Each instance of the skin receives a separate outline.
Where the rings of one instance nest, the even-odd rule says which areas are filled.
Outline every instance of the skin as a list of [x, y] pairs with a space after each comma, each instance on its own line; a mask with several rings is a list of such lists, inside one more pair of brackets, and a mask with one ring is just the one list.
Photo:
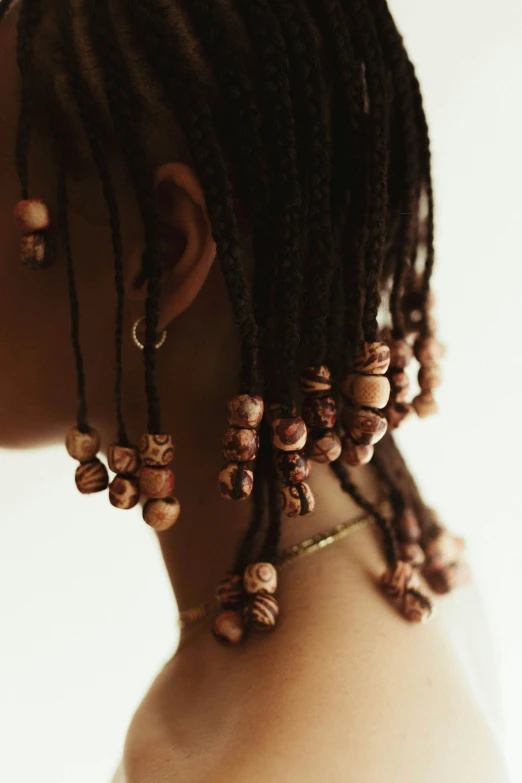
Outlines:
[[[280, 583], [281, 620], [276, 633], [252, 637], [247, 644], [231, 650], [216, 643], [205, 623], [183, 634], [180, 648], [152, 685], [130, 726], [120, 779], [129, 783], [162, 783], [173, 779], [227, 781], [368, 781], [501, 783], [507, 779], [496, 742], [449, 639], [448, 617], [455, 615], [488, 643], [477, 612], [475, 587], [469, 586], [441, 601], [438, 616], [425, 627], [410, 626], [380, 594], [375, 584], [385, 565], [378, 531], [368, 527], [321, 553], [282, 572]], [[174, 434], [178, 454], [174, 465], [183, 513], [178, 524], [159, 538], [179, 606], [183, 609], [208, 598], [232, 559], [236, 542], [248, 523], [248, 504], [225, 503], [215, 490], [216, 477], [222, 462], [220, 442], [226, 424], [225, 399], [235, 392], [237, 345], [226, 294], [217, 264], [203, 193], [194, 172], [184, 164], [166, 159], [157, 167], [158, 200], [165, 230], [164, 291], [161, 308], [161, 328], [168, 327], [168, 340], [158, 357], [158, 382], [164, 405], [164, 430]], [[4, 329], [0, 338], [0, 446], [19, 449], [62, 440], [75, 415], [75, 379], [69, 340], [69, 309], [63, 255], [60, 248], [52, 268], [32, 274], [19, 265], [12, 207], [20, 197], [13, 156], [19, 87], [14, 48], [16, 8], [0, 30], [0, 265]], [[82, 332], [91, 419], [107, 445], [114, 437], [113, 375], [114, 291], [109, 232], [98, 181], [92, 172], [79, 172], [71, 186], [71, 219], [82, 313]], [[142, 357], [130, 341], [131, 323], [143, 314], [145, 292], [135, 286], [143, 243], [129, 183], [115, 160], [126, 252], [125, 399], [127, 423], [134, 439], [145, 429]], [[311, 483], [319, 502], [315, 516], [284, 526], [283, 547], [361, 514], [324, 466], [316, 466]], [[46, 139], [37, 136], [31, 152], [31, 191], [55, 209], [53, 168]], [[369, 471], [361, 471], [357, 479], [371, 497], [379, 496]]]

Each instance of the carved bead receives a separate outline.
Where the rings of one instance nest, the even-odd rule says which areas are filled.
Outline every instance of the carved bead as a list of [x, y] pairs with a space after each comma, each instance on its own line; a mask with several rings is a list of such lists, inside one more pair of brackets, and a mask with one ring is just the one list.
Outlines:
[[368, 464], [372, 459], [374, 452], [374, 445], [364, 445], [356, 444], [348, 438], [346, 438], [343, 443], [342, 458], [345, 463], [352, 467], [359, 467]]
[[50, 224], [50, 215], [47, 205], [42, 201], [38, 199], [29, 199], [18, 202], [14, 209], [14, 218], [22, 234], [29, 234], [43, 231], [49, 228]]
[[411, 509], [405, 509], [401, 515], [397, 518], [396, 522], [398, 530], [398, 534], [402, 541], [410, 543], [418, 543], [421, 537], [421, 529], [417, 518]]
[[391, 393], [395, 401], [402, 403], [407, 401], [409, 394], [410, 381], [406, 372], [400, 370], [396, 370], [390, 373], [389, 377], [391, 388]]
[[275, 627], [279, 614], [279, 608], [277, 600], [272, 594], [266, 593], [259, 593], [253, 597], [248, 606], [246, 612], [250, 625], [256, 630], [270, 630]]
[[276, 469], [279, 477], [284, 484], [297, 484], [307, 479], [311, 471], [311, 464], [301, 451], [296, 452], [280, 452], [276, 453]]
[[380, 375], [369, 376], [352, 374], [345, 381], [342, 388], [343, 394], [355, 404], [375, 408], [384, 408], [389, 400], [390, 394], [390, 383], [387, 377]]
[[112, 505], [119, 509], [126, 510], [131, 509], [136, 506], [139, 501], [140, 497], [137, 479], [130, 476], [117, 475], [113, 480], [109, 486], [109, 499]]
[[380, 584], [385, 593], [394, 598], [402, 598], [407, 590], [418, 585], [418, 576], [411, 564], [402, 560], [398, 560], [394, 565], [390, 565], [382, 575], [380, 580]]
[[240, 394], [232, 397], [228, 400], [228, 418], [231, 425], [242, 428], [255, 428], [260, 424], [263, 417], [264, 409], [263, 399], [259, 396], [252, 396], [245, 394]]
[[100, 437], [98, 433], [94, 428], [90, 428], [86, 433], [81, 432], [78, 428], [74, 427], [68, 432], [65, 443], [67, 451], [71, 457], [81, 462], [85, 462], [90, 460], [96, 455], [100, 448]]
[[223, 577], [218, 586], [216, 592], [216, 598], [223, 608], [230, 609], [240, 606], [244, 598], [244, 588], [242, 575], [238, 574], [234, 574], [229, 572]]
[[213, 631], [214, 635], [221, 641], [230, 644], [239, 644], [243, 638], [245, 632], [244, 621], [241, 613], [233, 610], [225, 610], [218, 615], [214, 622]]
[[390, 366], [393, 368], [404, 370], [410, 363], [413, 357], [413, 347], [405, 340], [392, 340], [390, 347]]
[[143, 464], [147, 466], [158, 466], [162, 467], [170, 464], [174, 457], [174, 448], [171, 435], [167, 434], [143, 434], [140, 440], [139, 451]]
[[96, 457], [88, 461], [81, 463], [76, 470], [75, 479], [78, 491], [83, 494], [91, 494], [103, 491], [107, 488], [109, 480], [107, 469], [105, 465]]
[[380, 441], [387, 431], [388, 423], [386, 418], [380, 411], [363, 408], [355, 408], [346, 407], [343, 412], [343, 422], [347, 428], [350, 436], [353, 441], [359, 444], [368, 445], [372, 445]]
[[426, 595], [415, 589], [408, 589], [404, 594], [402, 610], [403, 615], [408, 621], [422, 623], [426, 622], [434, 613], [434, 608], [432, 602]]
[[230, 462], [223, 467], [219, 475], [218, 482], [220, 493], [225, 499], [238, 501], [243, 500], [249, 497], [252, 491], [253, 485], [253, 472], [242, 463]]
[[171, 495], [175, 486], [175, 476], [173, 471], [167, 467], [155, 467], [145, 465], [141, 471], [139, 479], [139, 488], [141, 493], [149, 498], [165, 498]]
[[433, 337], [426, 337], [416, 341], [414, 348], [416, 358], [422, 365], [438, 362], [444, 354], [444, 346]]
[[173, 497], [167, 497], [160, 499], [152, 499], [147, 501], [143, 509], [143, 517], [146, 523], [153, 529], [158, 532], [164, 531], [173, 526], [179, 517], [181, 509], [179, 501]]
[[296, 451], [301, 449], [305, 446], [307, 438], [307, 430], [306, 425], [302, 418], [296, 417], [292, 418], [281, 418], [273, 420], [272, 429], [272, 442], [274, 447], [284, 451]]
[[420, 568], [424, 565], [426, 558], [424, 551], [418, 543], [408, 543], [399, 544], [401, 560], [408, 562], [415, 568]]
[[245, 589], [248, 594], [256, 594], [260, 592], [275, 593], [277, 589], [277, 572], [274, 566], [269, 563], [255, 563], [248, 566], [245, 571], [243, 579]]
[[434, 364], [422, 365], [418, 374], [419, 386], [423, 392], [429, 392], [439, 387], [442, 381], [442, 374], [438, 365]]
[[297, 485], [283, 486], [279, 494], [280, 504], [283, 513], [290, 518], [294, 518], [298, 516], [304, 516], [314, 511], [315, 507], [315, 498], [308, 484], [303, 482]]
[[335, 424], [337, 420], [337, 408], [336, 403], [333, 397], [328, 396], [317, 398], [312, 397], [304, 400], [302, 408], [302, 416], [308, 429], [311, 430], [320, 430], [332, 428]]
[[109, 467], [114, 473], [131, 475], [137, 473], [141, 466], [141, 461], [137, 447], [125, 447], [114, 443], [109, 446], [108, 453], [108, 461]]
[[248, 462], [256, 458], [259, 446], [259, 437], [257, 431], [250, 429], [233, 427], [226, 430], [223, 439], [223, 448], [225, 456], [230, 462]]
[[313, 396], [320, 396], [328, 393], [331, 389], [331, 374], [329, 369], [325, 366], [312, 367], [304, 368], [301, 375], [301, 388], [304, 395]]
[[389, 429], [392, 431], [397, 429], [414, 411], [413, 405], [409, 403], [400, 403], [392, 399], [383, 411], [388, 421]]
[[380, 341], [378, 342], [364, 342], [360, 344], [358, 351], [354, 359], [354, 371], [370, 375], [384, 375], [387, 371], [390, 365], [390, 347], [385, 343]]
[[33, 233], [21, 238], [20, 243], [20, 260], [22, 265], [30, 269], [37, 269], [44, 268], [50, 265], [53, 257], [52, 246], [45, 234], [41, 233]]
[[438, 413], [438, 405], [431, 392], [420, 392], [422, 393], [415, 397], [413, 401], [413, 406], [419, 418], [424, 418]]
[[309, 438], [307, 445], [307, 451], [310, 459], [320, 463], [330, 463], [336, 461], [339, 457], [342, 451], [342, 445], [339, 436], [331, 430], [327, 430], [317, 438]]

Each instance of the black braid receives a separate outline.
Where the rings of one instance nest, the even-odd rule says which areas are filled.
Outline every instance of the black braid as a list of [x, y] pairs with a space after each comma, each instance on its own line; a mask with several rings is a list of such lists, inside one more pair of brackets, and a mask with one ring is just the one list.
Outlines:
[[16, 142], [15, 159], [18, 176], [20, 181], [23, 199], [29, 199], [28, 154], [33, 123], [34, 103], [32, 52], [33, 40], [42, 18], [41, 0], [22, 0], [20, 4], [20, 10], [17, 35], [17, 60], [21, 78], [21, 86], [20, 109]]

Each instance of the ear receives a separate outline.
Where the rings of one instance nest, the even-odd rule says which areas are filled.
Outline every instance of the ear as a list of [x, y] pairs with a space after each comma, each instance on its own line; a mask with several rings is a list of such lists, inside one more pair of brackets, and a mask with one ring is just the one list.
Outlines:
[[[163, 273], [160, 309], [159, 332], [190, 306], [200, 291], [209, 273], [216, 255], [216, 247], [214, 243], [203, 190], [195, 173], [191, 167], [182, 163], [167, 163], [156, 170], [155, 177], [161, 232]], [[129, 258], [127, 288], [129, 299], [145, 301], [147, 286], [142, 265], [143, 248], [137, 248]]]

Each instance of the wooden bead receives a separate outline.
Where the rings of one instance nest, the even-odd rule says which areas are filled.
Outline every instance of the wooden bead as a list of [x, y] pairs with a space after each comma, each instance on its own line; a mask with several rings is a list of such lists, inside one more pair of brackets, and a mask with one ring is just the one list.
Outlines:
[[331, 430], [326, 430], [320, 437], [314, 438], [309, 438], [307, 445], [307, 452], [311, 460], [324, 464], [333, 462], [337, 460], [341, 454], [342, 450], [342, 445], [339, 436]]
[[220, 492], [223, 498], [230, 500], [235, 500], [240, 501], [248, 498], [252, 491], [254, 478], [253, 472], [242, 463], [230, 462], [223, 467], [219, 475], [218, 482]]
[[107, 470], [105, 466], [98, 458], [95, 457], [87, 462], [82, 462], [76, 470], [75, 479], [78, 491], [83, 494], [93, 494], [105, 490], [108, 485], [109, 479]]
[[304, 368], [301, 374], [301, 388], [304, 395], [311, 396], [320, 396], [329, 392], [332, 386], [330, 370], [325, 366], [316, 366], [312, 367]]
[[358, 351], [354, 358], [354, 370], [358, 373], [363, 373], [369, 375], [384, 375], [387, 371], [390, 365], [390, 349], [388, 345], [381, 341], [376, 342], [364, 342], [360, 344]]
[[137, 447], [129, 447], [121, 446], [116, 443], [109, 445], [108, 454], [108, 462], [110, 470], [118, 474], [132, 475], [138, 472], [141, 466], [141, 461]]
[[164, 467], [170, 464], [174, 457], [174, 448], [171, 435], [167, 434], [143, 434], [140, 440], [139, 451], [143, 465]]
[[418, 361], [423, 365], [438, 362], [442, 357], [444, 353], [444, 346], [440, 343], [433, 336], [418, 339], [414, 346], [415, 355]]
[[136, 506], [140, 498], [140, 494], [138, 486], [138, 480], [132, 476], [117, 475], [113, 480], [109, 486], [109, 499], [112, 505], [118, 509], [127, 510], [131, 509]]
[[402, 560], [398, 560], [394, 565], [390, 565], [382, 575], [380, 579], [380, 584], [385, 593], [393, 598], [402, 598], [407, 590], [418, 585], [418, 576], [411, 564]]
[[421, 392], [413, 401], [413, 406], [419, 418], [426, 418], [437, 413], [438, 413], [438, 405], [431, 392]]
[[360, 467], [369, 463], [373, 457], [374, 451], [374, 446], [372, 445], [356, 444], [348, 438], [346, 438], [343, 443], [342, 458], [345, 463], [352, 467]]
[[410, 563], [415, 568], [420, 568], [424, 565], [426, 558], [424, 551], [418, 543], [404, 543], [399, 545], [400, 555], [401, 560]]
[[248, 594], [256, 594], [260, 592], [275, 593], [277, 589], [277, 572], [274, 566], [269, 563], [255, 563], [248, 566], [244, 573], [243, 581], [245, 589]]
[[272, 594], [266, 593], [259, 593], [252, 598], [247, 607], [246, 613], [250, 624], [253, 629], [263, 631], [270, 630], [275, 627], [279, 614], [279, 608], [277, 600]]
[[233, 427], [228, 429], [224, 434], [223, 443], [223, 448], [225, 456], [230, 462], [248, 462], [256, 458], [259, 447], [259, 437], [257, 431], [250, 429]]
[[287, 517], [292, 518], [299, 516], [304, 516], [314, 511], [315, 507], [315, 498], [308, 484], [304, 482], [296, 485], [283, 486], [279, 494], [280, 506], [283, 512]]
[[234, 574], [229, 571], [220, 582], [216, 590], [216, 598], [222, 607], [227, 609], [236, 608], [241, 605], [244, 598], [244, 592], [243, 578], [241, 574]]
[[22, 265], [30, 269], [40, 269], [49, 266], [53, 258], [52, 245], [44, 233], [33, 233], [22, 237], [20, 241], [20, 261]]
[[372, 445], [380, 441], [387, 431], [388, 423], [386, 417], [380, 411], [363, 408], [352, 408], [346, 407], [343, 412], [343, 421], [349, 433], [351, 439], [356, 443], [364, 445]]
[[307, 430], [306, 425], [303, 419], [298, 417], [292, 418], [281, 418], [273, 420], [272, 429], [272, 442], [274, 447], [284, 451], [297, 451], [301, 449], [305, 446], [307, 438]]
[[277, 452], [275, 462], [278, 475], [282, 482], [286, 484], [297, 484], [307, 479], [311, 471], [311, 464], [301, 451], [295, 452]]
[[400, 539], [406, 543], [418, 543], [421, 538], [421, 529], [417, 518], [411, 509], [406, 509], [397, 518], [396, 523]]
[[143, 509], [143, 517], [145, 522], [153, 529], [158, 532], [164, 531], [173, 526], [179, 517], [181, 509], [179, 501], [173, 497], [165, 497], [161, 499], [151, 499], [147, 501]]
[[333, 397], [328, 396], [319, 398], [311, 397], [304, 400], [302, 408], [302, 417], [306, 425], [309, 430], [322, 430], [331, 428], [335, 426], [337, 419], [337, 408], [336, 403]]
[[471, 583], [471, 573], [468, 564], [464, 562], [458, 562], [447, 566], [441, 569], [430, 567], [423, 569], [423, 575], [431, 589], [436, 593], [440, 595], [446, 594], [461, 586]]
[[214, 622], [213, 633], [218, 640], [231, 645], [240, 643], [244, 637], [245, 631], [244, 621], [241, 613], [233, 610], [225, 610], [218, 615]]
[[442, 374], [438, 364], [429, 364], [421, 366], [418, 375], [419, 386], [423, 392], [429, 392], [439, 387], [442, 381]]
[[391, 388], [391, 394], [395, 401], [402, 403], [407, 402], [409, 394], [410, 381], [407, 373], [401, 370], [395, 370], [389, 373], [389, 377]]
[[96, 455], [100, 448], [100, 437], [98, 433], [94, 428], [89, 428], [88, 432], [81, 432], [78, 428], [74, 427], [67, 434], [65, 443], [67, 451], [71, 457], [81, 462], [86, 462], [92, 459]]
[[50, 215], [47, 205], [42, 201], [38, 199], [29, 199], [18, 202], [14, 209], [14, 218], [22, 234], [29, 234], [44, 231], [50, 227]]
[[426, 595], [415, 589], [408, 589], [405, 593], [403, 599], [402, 612], [405, 618], [410, 622], [425, 623], [434, 613], [434, 608], [432, 602]]
[[165, 498], [172, 495], [175, 485], [175, 476], [173, 471], [167, 467], [156, 467], [144, 465], [141, 471], [139, 479], [139, 488], [141, 493], [149, 498]]
[[264, 410], [264, 406], [263, 399], [259, 396], [252, 396], [245, 394], [240, 394], [232, 397], [228, 400], [228, 419], [231, 425], [242, 428], [256, 428], [262, 421]]
[[388, 427], [390, 431], [396, 430], [407, 418], [411, 416], [414, 411], [413, 405], [409, 403], [399, 403], [391, 399], [390, 402], [383, 411], [388, 421]]
[[413, 357], [413, 347], [405, 340], [392, 340], [390, 347], [390, 366], [393, 368], [403, 370], [409, 365]]
[[441, 568], [456, 562], [460, 559], [462, 552], [461, 539], [457, 539], [445, 530], [428, 543], [425, 550], [428, 564], [434, 566]]
[[342, 388], [343, 394], [355, 404], [378, 409], [384, 408], [388, 402], [390, 395], [390, 383], [387, 377], [380, 375], [369, 376], [365, 375], [351, 374], [345, 381]]

